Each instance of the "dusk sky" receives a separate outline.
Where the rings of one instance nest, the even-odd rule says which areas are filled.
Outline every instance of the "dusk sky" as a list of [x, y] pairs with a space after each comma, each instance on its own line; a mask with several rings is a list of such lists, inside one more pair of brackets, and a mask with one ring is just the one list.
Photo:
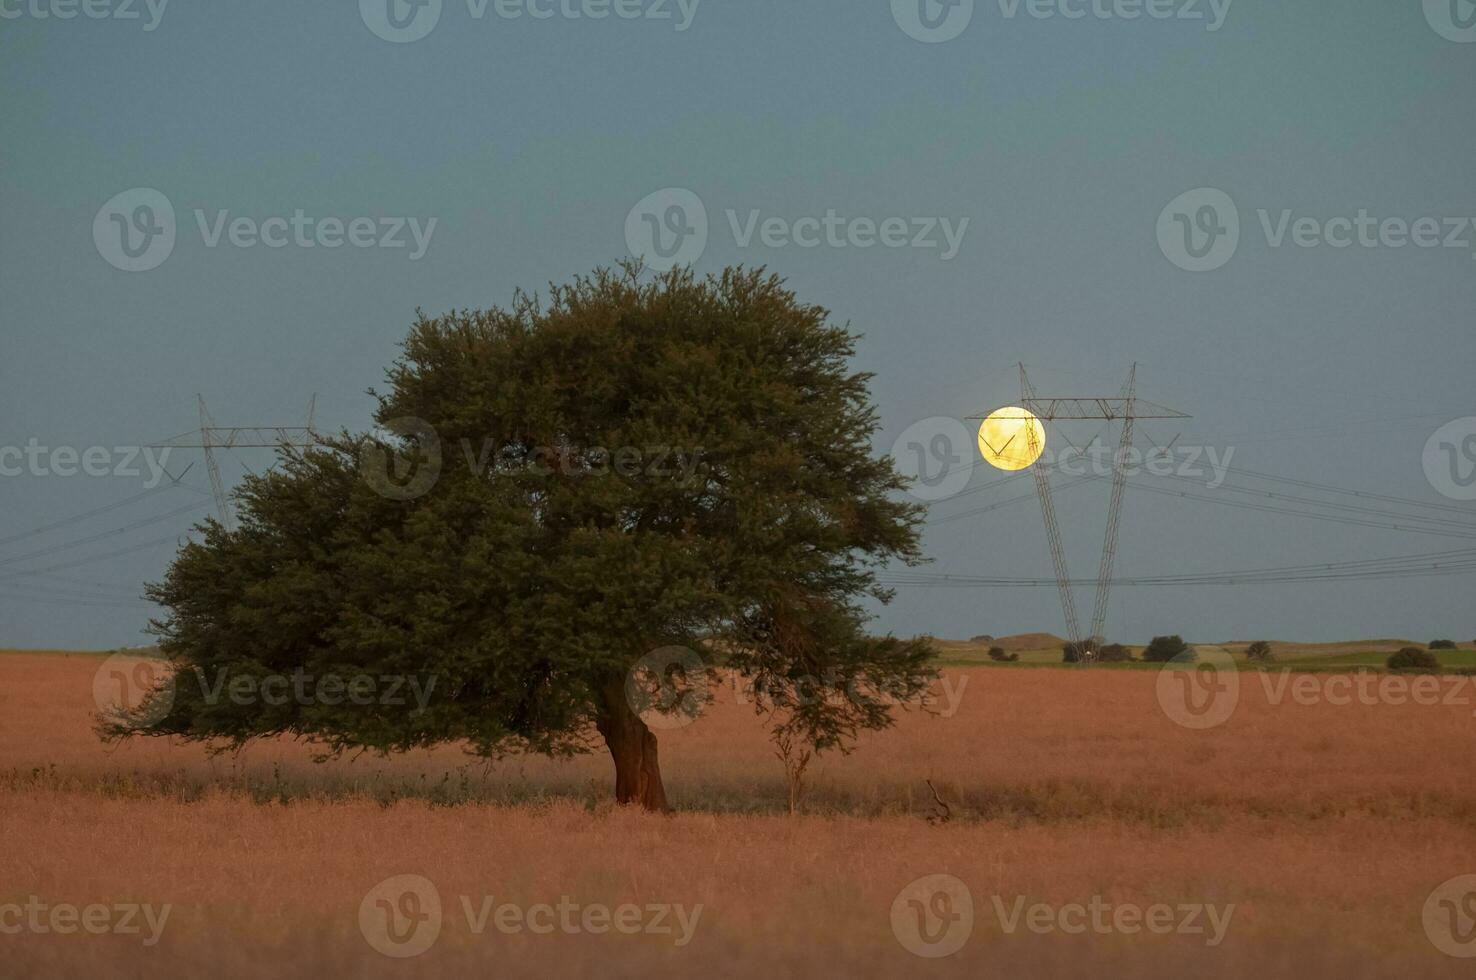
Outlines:
[[[1203, 478], [1129, 478], [1116, 571], [1122, 579], [1354, 561], [1476, 548], [1474, 365], [1476, 360], [1475, 42], [1468, 0], [1221, 0], [897, 1], [459, 0], [222, 4], [91, 2], [0, 0], [0, 468], [0, 646], [105, 648], [150, 642], [141, 629], [157, 609], [138, 597], [213, 503], [202, 454], [176, 449], [165, 464], [183, 485], [156, 484], [140, 447], [198, 427], [197, 392], [220, 425], [301, 425], [316, 393], [319, 429], [367, 429], [376, 387], [416, 314], [498, 305], [642, 250], [650, 262], [689, 261], [700, 274], [735, 264], [766, 266], [861, 335], [856, 368], [873, 372], [880, 455], [953, 429], [929, 420], [964, 420], [1019, 401], [1018, 361], [1042, 395], [1115, 395], [1135, 361], [1140, 396], [1193, 417], [1142, 423], [1138, 442], [1203, 452]], [[1476, 637], [1471, 574], [1235, 586], [1120, 586], [1109, 607], [1107, 638], [1136, 643], [1163, 632], [1198, 640]], [[973, 492], [934, 501], [924, 546], [938, 575], [1050, 578], [1045, 532], [1029, 476], [979, 489], [1000, 476], [962, 445]], [[1055, 589], [904, 586], [876, 628], [953, 637], [1064, 629]], [[1060, 475], [1059, 514], [1073, 576], [1095, 577], [1109, 495], [1104, 480], [1069, 487]], [[1252, 488], [1319, 500], [1258, 510], [1144, 490], [1150, 485], [1253, 503]], [[272, 464], [270, 451], [219, 455], [225, 483]], [[1086, 442], [1101, 424], [1049, 428], [1048, 447]], [[1287, 515], [1292, 506], [1362, 524]], [[1236, 469], [1304, 482], [1260, 484]], [[1434, 518], [1420, 527], [1369, 511]], [[941, 521], [1025, 493], [1010, 506]], [[1210, 458], [1232, 466], [1213, 489]], [[1443, 477], [1439, 445], [1456, 447]]]

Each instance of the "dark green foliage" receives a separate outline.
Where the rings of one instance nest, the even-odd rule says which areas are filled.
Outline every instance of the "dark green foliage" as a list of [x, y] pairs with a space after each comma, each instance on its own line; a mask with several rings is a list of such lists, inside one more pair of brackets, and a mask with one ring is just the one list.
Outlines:
[[1441, 666], [1437, 657], [1432, 653], [1410, 645], [1390, 656], [1386, 662], [1388, 668], [1393, 671], [1422, 672], [1439, 671]]
[[1187, 659], [1184, 655], [1190, 652], [1187, 645], [1180, 636], [1176, 635], [1154, 636], [1141, 658], [1146, 662], [1163, 663]]
[[1011, 653], [1007, 654], [1004, 649], [998, 646], [992, 646], [988, 651], [988, 656], [992, 661], [1001, 662], [1017, 662], [1019, 659], [1019, 653]]
[[1081, 645], [1075, 642], [1069, 641], [1063, 645], [1063, 663], [1079, 663], [1083, 661], [1082, 649]]
[[1446, 639], [1438, 639], [1430, 642], [1428, 645], [1428, 650], [1452, 650], [1457, 649], [1457, 645], [1454, 641]]
[[1099, 651], [1098, 658], [1102, 663], [1128, 662], [1132, 660], [1130, 652], [1126, 646], [1116, 643], [1103, 645]]
[[[877, 424], [865, 375], [848, 369], [855, 337], [764, 273], [736, 269], [702, 281], [680, 270], [646, 281], [628, 268], [553, 287], [545, 303], [520, 294], [512, 308], [418, 318], [378, 400], [376, 422], [390, 432], [407, 416], [430, 424], [436, 440], [343, 435], [324, 448], [283, 454], [277, 471], [248, 478], [236, 493], [240, 525], [233, 533], [208, 520], [149, 594], [168, 611], [153, 627], [182, 678], [164, 720], [137, 733], [237, 742], [284, 733], [309, 737], [334, 751], [361, 747], [389, 751], [465, 739], [479, 755], [524, 748], [554, 754], [584, 751], [598, 729], [622, 766], [615, 743], [642, 742], [654, 772], [654, 738], [625, 707], [624, 686], [632, 665], [653, 649], [682, 644], [750, 678], [758, 708], [776, 711], [785, 728], [823, 750], [890, 723], [889, 700], [916, 700], [933, 677], [928, 641], [868, 636], [864, 601], [891, 599], [872, 571], [894, 559], [915, 564], [921, 508], [897, 499], [906, 482], [871, 447]], [[189, 677], [197, 668], [210, 678], [303, 673], [435, 678], [426, 708], [303, 703], [237, 705], [206, 696]], [[377, 459], [370, 449], [441, 463], [434, 486], [414, 499], [390, 499], [370, 485]], [[638, 452], [643, 465], [623, 473], [611, 468], [609, 453]], [[665, 446], [688, 455], [690, 471], [669, 454], [661, 467], [645, 466]], [[126, 724], [102, 726], [109, 737], [131, 733]]]
[[1248, 646], [1246, 652], [1247, 657], [1250, 661], [1257, 662], [1269, 662], [1275, 659], [1269, 641], [1255, 641]]

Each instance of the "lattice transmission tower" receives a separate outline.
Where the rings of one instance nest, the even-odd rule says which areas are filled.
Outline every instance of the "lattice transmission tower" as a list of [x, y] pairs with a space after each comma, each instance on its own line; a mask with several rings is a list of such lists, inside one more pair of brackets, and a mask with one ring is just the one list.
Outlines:
[[1112, 462], [1111, 489], [1102, 553], [1099, 562], [1095, 597], [1089, 631], [1082, 634], [1064, 548], [1051, 492], [1049, 466], [1033, 425], [1025, 424], [1035, 481], [1069, 641], [1075, 644], [1084, 661], [1095, 661], [1106, 617], [1126, 480], [1126, 455], [1133, 442], [1135, 421], [1146, 419], [1187, 419], [1189, 415], [1136, 397], [1136, 363], [1132, 366], [1122, 390], [1115, 396], [1042, 397], [1037, 393], [1022, 362], [1019, 366], [1022, 408], [1041, 423], [1041, 427], [1065, 421], [1121, 422], [1118, 448]]
[[199, 449], [203, 451], [219, 518], [226, 530], [233, 530], [235, 524], [233, 508], [223, 482], [216, 456], [216, 450], [275, 448], [305, 448], [318, 444], [321, 440], [315, 428], [316, 395], [312, 396], [308, 405], [306, 425], [239, 426], [225, 427], [216, 425], [208, 410], [202, 395], [197, 395], [200, 423], [199, 428], [151, 445], [150, 448]]

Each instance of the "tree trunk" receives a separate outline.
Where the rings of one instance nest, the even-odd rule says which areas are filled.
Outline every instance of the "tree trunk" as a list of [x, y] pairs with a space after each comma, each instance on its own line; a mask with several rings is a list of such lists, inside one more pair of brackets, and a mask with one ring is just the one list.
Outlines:
[[601, 707], [596, 724], [610, 751], [616, 770], [616, 799], [619, 804], [637, 804], [651, 812], [670, 812], [660, 773], [656, 736], [633, 709], [627, 699], [624, 678], [606, 683], [601, 693]]

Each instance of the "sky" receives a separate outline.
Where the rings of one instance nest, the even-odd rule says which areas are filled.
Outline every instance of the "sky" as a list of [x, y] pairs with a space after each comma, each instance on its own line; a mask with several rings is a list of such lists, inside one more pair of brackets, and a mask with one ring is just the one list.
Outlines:
[[[966, 461], [969, 492], [933, 500], [924, 539], [931, 574], [1033, 578], [1053, 575], [1036, 500], [942, 520], [1032, 489], [977, 463], [966, 420], [1019, 400], [1021, 361], [1041, 395], [1115, 395], [1135, 362], [1139, 395], [1193, 417], [1141, 423], [1138, 442], [1231, 455], [1231, 467], [1446, 508], [1380, 507], [1473, 521], [1476, 222], [1473, 7], [1469, 0], [1033, 0], [810, 0], [458, 0], [197, 4], [136, 0], [0, 0], [0, 615], [0, 647], [110, 648], [148, 642], [142, 584], [158, 578], [190, 526], [213, 508], [202, 453], [176, 449], [157, 473], [139, 448], [198, 426], [197, 394], [220, 425], [302, 425], [314, 394], [320, 429], [361, 429], [414, 312], [489, 307], [633, 253], [711, 273], [734, 263], [766, 266], [861, 335], [855, 366], [874, 373], [878, 452]], [[1476, 637], [1469, 575], [1233, 586], [1115, 588], [1105, 634], [1128, 643], [1171, 631], [1196, 640]], [[1116, 573], [1125, 578], [1339, 562], [1459, 549], [1462, 537], [1330, 522], [1136, 490], [1158, 478], [1133, 475], [1125, 492]], [[1055, 589], [903, 587], [877, 617], [878, 630], [950, 636], [1065, 629]], [[1057, 507], [1072, 575], [1095, 576], [1107, 510], [1105, 482], [1059, 488]], [[270, 452], [220, 454], [226, 484], [271, 465]], [[1086, 441], [1101, 424], [1051, 426], [1048, 448]]]

